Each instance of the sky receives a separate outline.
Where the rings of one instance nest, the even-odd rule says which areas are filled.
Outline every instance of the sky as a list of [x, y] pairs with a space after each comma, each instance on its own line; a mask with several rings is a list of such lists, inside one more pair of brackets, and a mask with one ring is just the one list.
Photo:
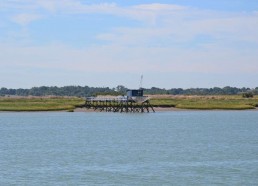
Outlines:
[[130, 88], [138, 88], [142, 74], [143, 76], [143, 87], [148, 88], [152, 87], [169, 88], [203, 88], [231, 86], [236, 87], [248, 87], [253, 88], [258, 87], [258, 0], [163, 0], [112, 0], [4, 0], [0, 0], [0, 87], [13, 88], [28, 88], [42, 86], [64, 86], [73, 85], [101, 87], [115, 87], [120, 84]]

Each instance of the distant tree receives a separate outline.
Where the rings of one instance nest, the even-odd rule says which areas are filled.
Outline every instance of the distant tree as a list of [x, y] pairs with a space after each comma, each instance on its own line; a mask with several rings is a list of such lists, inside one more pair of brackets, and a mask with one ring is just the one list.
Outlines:
[[253, 97], [253, 93], [251, 92], [246, 92], [242, 94], [242, 97], [245, 98], [252, 98]]
[[125, 94], [127, 90], [127, 88], [126, 87], [122, 85], [118, 85], [115, 90], [117, 92], [122, 93], [120, 94]]
[[258, 95], [258, 87], [256, 87], [253, 91], [254, 94], [257, 95]]
[[[28, 95], [37, 96], [46, 96], [50, 95], [57, 96], [73, 96], [84, 97], [98, 95], [125, 95], [127, 89], [124, 85], [119, 85], [115, 88], [104, 87], [72, 86], [68, 86], [60, 87], [54, 86], [50, 87], [44, 86], [39, 87], [35, 87], [28, 89], [14, 89], [0, 88], [0, 95], [5, 96], [17, 95], [18, 96], [30, 96]], [[144, 88], [144, 94], [160, 94], [183, 95], [237, 95], [250, 92], [254, 95], [258, 95], [258, 86], [254, 89], [246, 88], [245, 87], [241, 88], [231, 87], [228, 86], [223, 88], [216, 87], [212, 88], [194, 88], [184, 89], [180, 88], [164, 89], [156, 87], [148, 88]], [[249, 96], [251, 95], [246, 95]]]

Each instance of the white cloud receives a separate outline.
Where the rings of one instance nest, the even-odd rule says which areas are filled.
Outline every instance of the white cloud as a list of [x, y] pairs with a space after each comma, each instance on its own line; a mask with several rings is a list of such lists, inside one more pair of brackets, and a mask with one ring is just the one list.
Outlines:
[[20, 13], [14, 17], [18, 17], [18, 23], [23, 22], [29, 19], [24, 15], [33, 15], [37, 12], [44, 13], [45, 16], [50, 16], [53, 14], [90, 14], [95, 13], [102, 14], [106, 14], [126, 17], [142, 21], [146, 21], [153, 24], [156, 22], [157, 17], [168, 14], [170, 15], [180, 11], [186, 10], [186, 7], [176, 5], [155, 3], [156, 4], [142, 4], [134, 6], [122, 7], [119, 6], [114, 3], [87, 4], [82, 3], [82, 1], [76, 0], [43, 0], [45, 1], [39, 0], [25, 0], [23, 1], [17, 0], [10, 1], [4, 2], [1, 8], [4, 9], [15, 10]]
[[43, 18], [43, 16], [38, 14], [31, 14], [24, 13], [16, 15], [11, 19], [15, 22], [23, 26], [25, 26], [32, 22], [37, 20]]
[[257, 20], [258, 16], [257, 12], [249, 13], [233, 13], [210, 11], [171, 4], [154, 3], [150, 4], [139, 4], [139, 5], [123, 7], [113, 3], [86, 4], [79, 0], [37, 0], [12, 0], [2, 2], [0, 9], [4, 10], [6, 13], [9, 10], [15, 10], [10, 13], [16, 22], [20, 24], [28, 24], [32, 21], [39, 19], [44, 14], [45, 17], [50, 16], [53, 14], [92, 14], [96, 13], [101, 14], [106, 14], [125, 17], [142, 21], [155, 25], [157, 23], [162, 23], [163, 25], [172, 27], [176, 30], [178, 25], [182, 32], [181, 26], [187, 26], [192, 28], [185, 28], [185, 30], [191, 29], [198, 30], [203, 29], [210, 31], [221, 31], [218, 29], [241, 29], [246, 28], [251, 29], [255, 23], [255, 28], [257, 28]]
[[134, 8], [142, 10], [157, 11], [170, 11], [185, 10], [186, 8], [187, 7], [177, 5], [169, 4], [162, 4], [158, 3], [155, 3], [151, 4], [143, 4], [134, 6]]
[[[20, 2], [14, 7], [22, 7], [21, 12], [13, 17], [13, 21], [23, 26], [42, 18], [42, 13], [45, 17], [55, 14], [105, 14], [125, 17], [142, 21], [148, 24], [143, 24], [139, 27], [134, 27], [114, 28], [109, 32], [100, 34], [95, 37], [101, 40], [110, 41], [106, 45], [90, 47], [82, 49], [78, 49], [65, 45], [56, 45], [21, 47], [14, 45], [9, 47], [5, 45], [0, 46], [0, 57], [1, 65], [10, 65], [14, 67], [25, 66], [43, 68], [58, 68], [62, 69], [86, 72], [140, 72], [144, 71], [159, 72], [186, 72], [222, 72], [227, 73], [228, 71], [236, 73], [244, 72], [247, 73], [258, 73], [258, 16], [257, 12], [241, 13], [215, 12], [203, 10], [198, 10], [175, 5], [163, 4], [147, 4], [125, 7], [121, 7], [115, 4], [84, 4], [76, 0], [66, 0], [62, 1], [54, 0], [47, 0], [43, 1], [37, 0], [25, 0], [24, 6], [19, 0], [9, 2]], [[212, 38], [211, 42], [198, 43], [198, 35], [206, 35]], [[246, 42], [254, 43], [255, 47], [246, 49], [240, 46]], [[198, 46], [190, 46], [198, 44]]]
[[191, 10], [191, 13], [187, 11], [180, 11], [179, 15], [170, 15], [163, 17], [158, 20], [159, 24], [157, 25], [146, 25], [143, 27], [132, 27], [116, 28], [111, 31], [112, 32], [99, 34], [97, 38], [101, 40], [106, 40], [114, 44], [120, 45], [149, 46], [155, 41], [156, 45], [162, 44], [166, 45], [185, 44], [191, 45], [194, 40], [198, 44], [198, 37], [204, 35], [210, 38], [214, 43], [224, 45], [235, 43], [248, 42], [258, 45], [258, 16], [254, 13], [226, 13], [217, 12], [217, 13], [206, 11], [196, 13], [199, 16], [193, 17], [195, 11]]
[[236, 50], [225, 47], [213, 45], [206, 47], [205, 50], [185, 50], [175, 47], [162, 48], [160, 47], [153, 47], [149, 48], [143, 47], [125, 47], [112, 45], [99, 47], [93, 47], [81, 49], [76, 49], [68, 46], [57, 44], [38, 47], [25, 47], [1, 45], [0, 49], [3, 53], [0, 53], [1, 65], [3, 69], [6, 66], [13, 68], [27, 67], [30, 68], [49, 68], [63, 70], [70, 70], [87, 73], [88, 72], [122, 72], [127, 73], [156, 72], [162, 73], [166, 72], [170, 73], [177, 72], [188, 73], [186, 72], [208, 73], [228, 73], [258, 73], [257, 54], [252, 51], [244, 51], [240, 52]]
[[61, 0], [63, 1], [55, 0], [46, 0], [44, 1], [38, 0], [34, 2], [38, 7], [46, 10], [52, 13], [67, 14], [80, 14], [99, 13], [111, 13], [116, 6], [116, 4], [112, 3], [89, 4], [84, 4], [80, 1], [76, 0]]

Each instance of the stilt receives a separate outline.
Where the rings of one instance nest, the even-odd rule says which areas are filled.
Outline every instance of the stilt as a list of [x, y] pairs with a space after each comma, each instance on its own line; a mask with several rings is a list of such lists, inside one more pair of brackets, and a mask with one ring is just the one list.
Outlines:
[[85, 102], [85, 103], [84, 107], [88, 109], [94, 109], [92, 110], [103, 112], [103, 111], [108, 112], [118, 112], [123, 113], [123, 112], [127, 113], [132, 112], [139, 112], [144, 113], [145, 111], [149, 113], [150, 112], [150, 108], [153, 112], [155, 112], [154, 108], [152, 106], [149, 102], [149, 100], [148, 100], [141, 102], [137, 102], [133, 100], [123, 99], [119, 99], [95, 98], [87, 98]]

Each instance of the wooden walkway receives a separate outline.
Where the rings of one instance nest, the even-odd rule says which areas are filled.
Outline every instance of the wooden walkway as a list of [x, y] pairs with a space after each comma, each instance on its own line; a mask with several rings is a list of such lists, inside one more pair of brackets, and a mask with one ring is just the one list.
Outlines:
[[148, 99], [143, 100], [145, 101], [139, 102], [134, 101], [136, 100], [130, 99], [125, 98], [127, 97], [106, 98], [93, 98], [91, 97], [86, 99], [84, 107], [88, 109], [92, 109], [96, 111], [105, 112], [118, 112], [123, 113], [123, 112], [127, 113], [131, 112], [132, 113], [142, 113], [147, 112], [147, 113], [151, 112], [155, 112], [155, 111], [150, 103]]

